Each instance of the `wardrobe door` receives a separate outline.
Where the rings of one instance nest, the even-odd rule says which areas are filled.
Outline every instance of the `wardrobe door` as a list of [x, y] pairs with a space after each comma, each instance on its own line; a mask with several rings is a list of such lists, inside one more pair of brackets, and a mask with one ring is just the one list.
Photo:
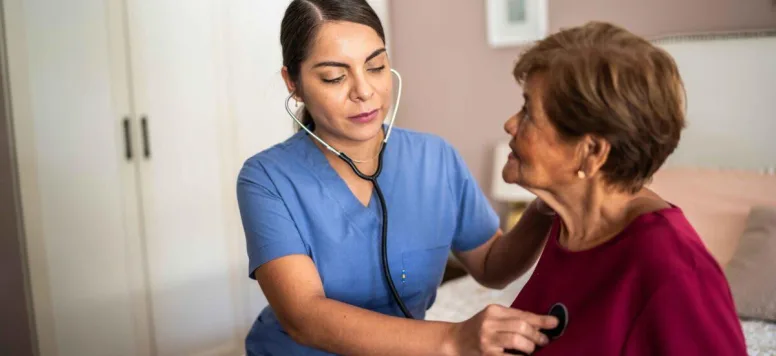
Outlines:
[[127, 0], [128, 7], [134, 93], [143, 138], [141, 172], [142, 201], [155, 347], [159, 355], [221, 354], [238, 351], [242, 345], [243, 331], [237, 329], [237, 302], [243, 299], [237, 295], [234, 274], [230, 267], [229, 243], [238, 237], [228, 225], [233, 209], [234, 184], [231, 157], [233, 140], [230, 136], [226, 68], [224, 64], [223, 15], [223, 0]]
[[144, 347], [142, 271], [137, 253], [138, 240], [137, 231], [132, 229], [137, 206], [132, 192], [125, 194], [124, 189], [134, 187], [134, 155], [125, 145], [124, 120], [129, 117], [125, 83], [126, 72], [121, 60], [123, 43], [121, 22], [112, 22], [121, 16], [121, 9], [102, 1], [11, 0], [3, 2], [9, 26], [9, 62], [14, 71], [11, 82], [22, 189], [31, 284], [41, 355], [139, 355], [148, 353]]

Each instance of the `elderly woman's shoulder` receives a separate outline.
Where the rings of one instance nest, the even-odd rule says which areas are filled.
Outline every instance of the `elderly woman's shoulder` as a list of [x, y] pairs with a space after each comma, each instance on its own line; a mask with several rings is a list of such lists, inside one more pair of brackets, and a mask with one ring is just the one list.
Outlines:
[[701, 271], [722, 272], [716, 261], [706, 248], [701, 238], [686, 217], [680, 207], [669, 204], [669, 206], [640, 215], [631, 225], [629, 229], [636, 239], [629, 257], [634, 259], [643, 268], [653, 274], [660, 276], [689, 273], [693, 274]]

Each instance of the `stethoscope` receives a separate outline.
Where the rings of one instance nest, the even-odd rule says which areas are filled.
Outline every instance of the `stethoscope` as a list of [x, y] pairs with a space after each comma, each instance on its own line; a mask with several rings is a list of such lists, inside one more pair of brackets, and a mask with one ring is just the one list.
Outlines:
[[371, 182], [377, 194], [379, 200], [382, 213], [381, 231], [382, 257], [382, 265], [383, 273], [394, 299], [406, 318], [414, 319], [412, 315], [403, 302], [398, 293], [391, 277], [388, 261], [387, 248], [387, 210], [384, 197], [379, 185], [377, 179], [381, 172], [383, 155], [388, 140], [397, 114], [402, 92], [402, 80], [400, 74], [395, 70], [391, 68], [391, 72], [398, 78], [398, 88], [396, 102], [393, 108], [393, 112], [388, 129], [383, 140], [378, 157], [378, 164], [375, 173], [371, 175], [367, 175], [361, 172], [356, 166], [353, 160], [344, 153], [337, 150], [313, 133], [310, 129], [300, 122], [290, 108], [289, 104], [295, 93], [291, 93], [285, 101], [286, 110], [293, 120], [304, 130], [330, 151], [347, 163], [360, 178]]
[[[400, 74], [395, 70], [391, 68], [391, 72], [398, 78], [398, 88], [396, 102], [393, 108], [393, 112], [388, 129], [383, 140], [378, 157], [378, 164], [375, 173], [371, 175], [367, 175], [361, 172], [356, 166], [354, 161], [344, 153], [337, 150], [313, 133], [308, 127], [301, 123], [290, 108], [289, 104], [295, 93], [291, 93], [285, 101], [285, 106], [286, 110], [293, 120], [304, 130], [330, 151], [346, 162], [359, 177], [372, 183], [379, 200], [382, 214], [381, 241], [382, 268], [384, 276], [389, 286], [393, 298], [398, 305], [405, 317], [410, 319], [414, 318], [403, 302], [397, 291], [392, 279], [388, 262], [387, 247], [387, 210], [384, 197], [377, 180], [382, 168], [382, 160], [384, 151], [396, 118], [401, 97], [402, 89], [402, 80]], [[568, 311], [565, 305], [558, 303], [551, 307], [548, 314], [557, 317], [559, 321], [557, 328], [549, 330], [542, 330], [540, 331], [553, 340], [561, 336], [568, 325]], [[505, 352], [511, 354], [523, 354], [518, 351], [506, 349]]]

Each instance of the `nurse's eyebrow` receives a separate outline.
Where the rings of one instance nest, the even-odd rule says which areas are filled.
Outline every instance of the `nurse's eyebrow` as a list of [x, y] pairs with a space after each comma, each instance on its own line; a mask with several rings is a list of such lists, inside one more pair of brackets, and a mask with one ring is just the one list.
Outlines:
[[[325, 62], [320, 62], [314, 65], [312, 68], [316, 68], [326, 66], [328, 66], [345, 68], [349, 68], [351, 67], [347, 64], [339, 62], [327, 61], [323, 61]], [[384, 52], [386, 52], [386, 48], [381, 48], [376, 50], [366, 58], [365, 63], [376, 57]]]

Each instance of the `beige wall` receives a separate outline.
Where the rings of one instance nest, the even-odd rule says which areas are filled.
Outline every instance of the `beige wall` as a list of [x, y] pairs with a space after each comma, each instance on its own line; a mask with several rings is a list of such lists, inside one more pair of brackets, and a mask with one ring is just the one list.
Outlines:
[[[489, 189], [491, 176], [491, 150], [493, 142], [506, 137], [501, 129], [503, 121], [518, 109], [522, 102], [520, 90], [511, 76], [511, 67], [519, 52], [519, 48], [492, 49], [487, 46], [486, 39], [484, 0], [392, 0], [390, 9], [394, 67], [402, 73], [405, 85], [397, 125], [418, 130], [436, 133], [447, 139], [460, 150], [470, 168], [484, 189]], [[549, 23], [551, 31], [593, 20], [605, 20], [620, 24], [639, 34], [647, 36], [681, 32], [711, 31], [776, 27], [776, 10], [772, 9], [771, 0], [569, 0], [549, 0]]]

